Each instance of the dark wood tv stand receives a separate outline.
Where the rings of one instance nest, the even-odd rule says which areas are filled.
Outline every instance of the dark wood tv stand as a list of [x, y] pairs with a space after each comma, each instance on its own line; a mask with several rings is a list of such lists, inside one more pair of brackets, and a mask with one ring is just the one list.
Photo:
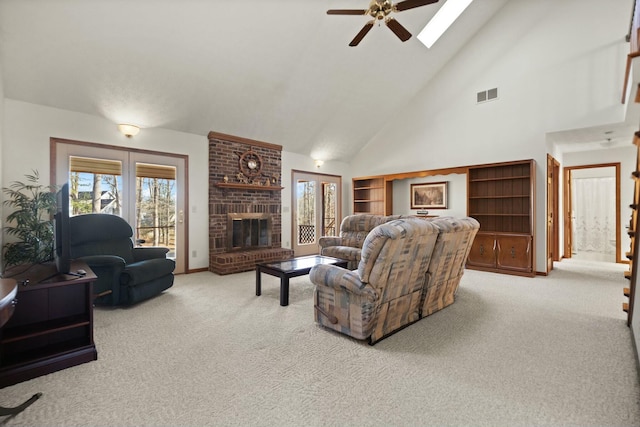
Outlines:
[[0, 388], [83, 363], [89, 362], [97, 359], [97, 352], [93, 338], [93, 300], [92, 283], [98, 278], [84, 262], [73, 261], [70, 271], [75, 272], [81, 269], [87, 271], [85, 276], [58, 275], [53, 264], [38, 265], [24, 271], [21, 265], [4, 274], [19, 282], [14, 314], [0, 330]]

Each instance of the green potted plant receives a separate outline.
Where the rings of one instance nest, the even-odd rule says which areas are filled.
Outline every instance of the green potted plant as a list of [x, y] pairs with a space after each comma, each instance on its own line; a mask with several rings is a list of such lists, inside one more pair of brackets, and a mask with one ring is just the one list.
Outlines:
[[56, 208], [56, 186], [39, 184], [39, 175], [37, 171], [33, 170], [31, 175], [25, 175], [27, 182], [15, 181], [8, 187], [3, 188], [3, 192], [8, 196], [3, 205], [12, 209], [11, 213], [7, 215], [7, 224], [4, 228], [7, 235], [14, 237], [15, 241], [8, 242], [3, 245], [3, 270], [8, 267], [23, 264], [35, 264], [50, 261], [53, 257], [54, 235], [52, 216]]

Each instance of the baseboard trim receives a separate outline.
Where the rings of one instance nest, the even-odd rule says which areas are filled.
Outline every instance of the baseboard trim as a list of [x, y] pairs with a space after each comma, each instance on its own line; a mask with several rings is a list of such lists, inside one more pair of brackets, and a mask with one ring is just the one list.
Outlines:
[[186, 272], [185, 274], [190, 274], [194, 273], [203, 272], [209, 271], [208, 268], [204, 267], [204, 268], [195, 269], [191, 269]]

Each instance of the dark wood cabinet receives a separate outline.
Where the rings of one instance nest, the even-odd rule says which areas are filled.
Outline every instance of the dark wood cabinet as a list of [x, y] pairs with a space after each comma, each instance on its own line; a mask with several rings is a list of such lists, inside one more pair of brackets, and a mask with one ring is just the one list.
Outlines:
[[495, 270], [507, 270], [515, 272], [531, 273], [532, 269], [532, 239], [530, 235], [485, 233], [479, 232], [475, 239], [468, 258], [467, 266], [473, 268]]
[[0, 331], [0, 388], [83, 363], [98, 359], [93, 337], [93, 301], [92, 284], [97, 278], [86, 264], [74, 261], [71, 271], [86, 270], [86, 276], [56, 275], [54, 265], [41, 265], [13, 276], [19, 283], [15, 307], [13, 315]]
[[518, 271], [528, 273], [533, 272], [532, 258], [532, 237], [528, 235], [518, 235], [500, 234], [496, 236], [496, 257], [498, 269]]
[[531, 276], [535, 275], [534, 227], [535, 187], [535, 160], [529, 160], [468, 167], [468, 215], [480, 221], [480, 231], [476, 237], [467, 262], [467, 267], [505, 273]]
[[493, 234], [478, 233], [476, 236], [468, 257], [467, 265], [493, 269], [497, 266], [495, 249], [496, 242], [495, 235]]

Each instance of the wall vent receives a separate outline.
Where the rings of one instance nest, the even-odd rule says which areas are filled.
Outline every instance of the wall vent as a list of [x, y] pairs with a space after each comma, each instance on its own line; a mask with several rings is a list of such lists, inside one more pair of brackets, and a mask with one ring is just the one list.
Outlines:
[[481, 103], [493, 100], [498, 98], [498, 89], [496, 88], [495, 88], [483, 91], [477, 93], [477, 103]]

